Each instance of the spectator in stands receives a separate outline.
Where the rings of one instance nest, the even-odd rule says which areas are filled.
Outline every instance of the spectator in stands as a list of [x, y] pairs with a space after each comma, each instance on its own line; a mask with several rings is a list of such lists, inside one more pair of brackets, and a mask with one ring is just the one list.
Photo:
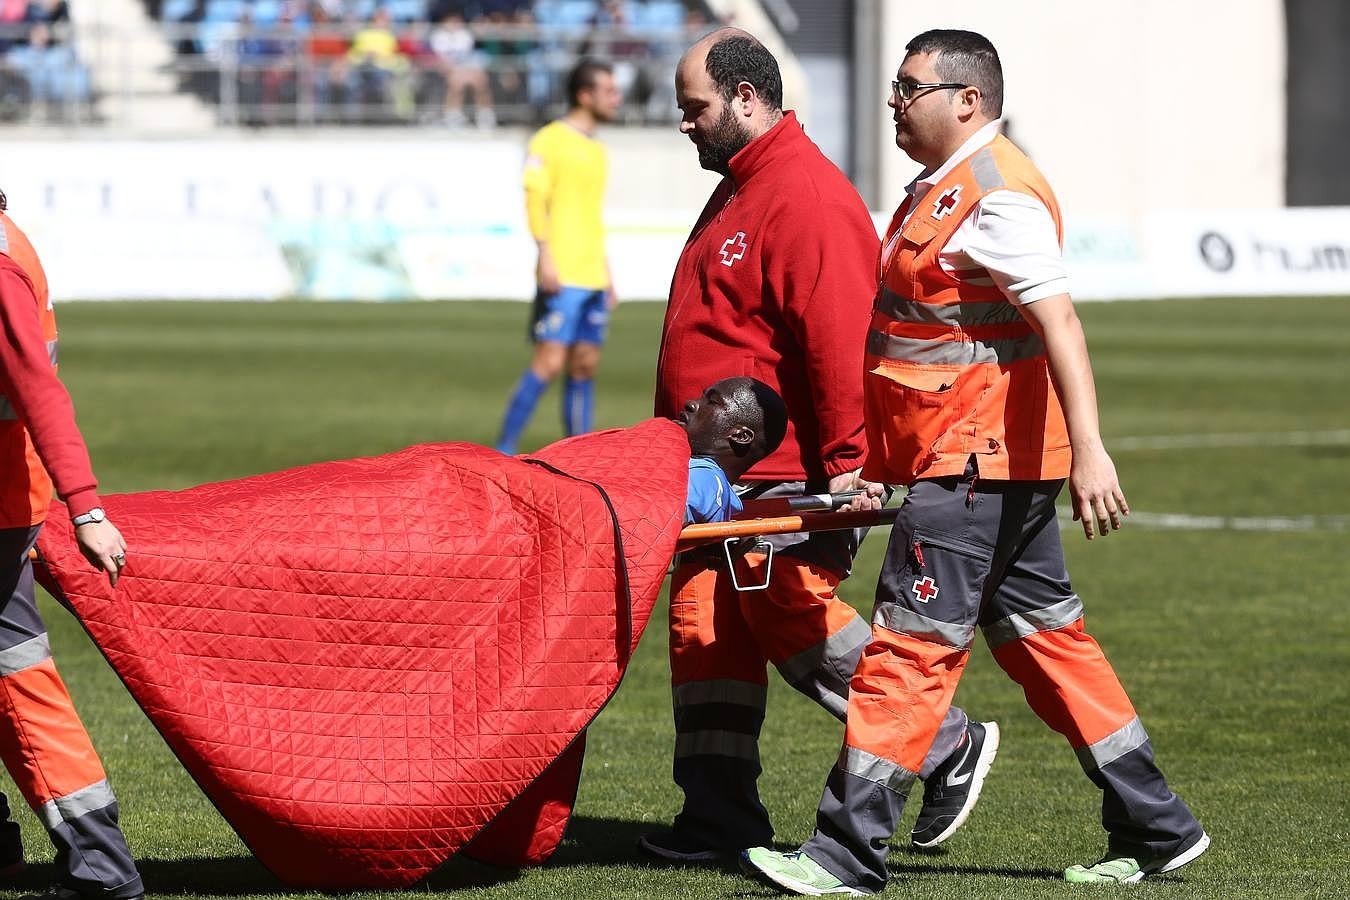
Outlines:
[[8, 61], [26, 80], [30, 89], [32, 112], [36, 117], [45, 111], [51, 113], [50, 104], [79, 104], [89, 98], [89, 82], [87, 71], [79, 62], [71, 46], [53, 43], [51, 26], [40, 21], [30, 29], [27, 44], [13, 49], [8, 53]]
[[283, 8], [277, 22], [270, 27], [254, 25], [250, 10], [245, 9], [240, 20], [241, 29], [238, 50], [240, 96], [247, 115], [255, 115], [263, 121], [275, 121], [278, 117], [283, 90], [294, 77], [295, 63], [299, 48], [294, 11], [288, 6]]
[[[548, 105], [552, 99], [555, 80], [555, 74], [549, 63], [549, 57], [539, 39], [522, 39], [515, 41], [516, 66], [513, 71], [522, 72], [525, 84], [525, 99], [534, 114], [535, 122], [546, 118]], [[513, 19], [513, 25], [525, 32], [534, 31], [538, 26], [532, 8], [518, 10]]]
[[411, 118], [414, 107], [410, 78], [411, 67], [407, 57], [400, 48], [397, 36], [392, 29], [390, 13], [384, 7], [377, 7], [364, 27], [354, 34], [347, 58], [350, 67], [347, 80], [348, 93], [347, 104], [349, 116], [360, 116], [362, 101], [372, 94], [381, 106], [392, 101], [395, 114], [401, 118]]
[[[25, 19], [31, 23], [40, 23], [53, 26], [70, 21], [69, 7], [66, 0], [34, 0], [28, 4]], [[58, 43], [64, 36], [61, 28], [53, 28], [53, 44]]]
[[347, 55], [350, 44], [339, 22], [335, 21], [326, 4], [315, 2], [310, 9], [311, 29], [305, 45], [306, 81], [319, 118], [327, 118], [327, 112], [332, 101], [332, 92], [335, 85], [345, 85], [348, 77]]
[[22, 44], [26, 39], [26, 30], [24, 26], [28, 10], [28, 0], [0, 0], [0, 54], [7, 52], [11, 47]]
[[475, 37], [461, 13], [451, 10], [439, 21], [430, 33], [428, 40], [437, 67], [443, 76], [445, 87], [443, 123], [452, 128], [462, 127], [468, 122], [463, 110], [466, 92], [472, 91], [475, 105], [475, 124], [480, 128], [492, 128], [496, 123], [492, 94], [483, 53], [477, 48]]
[[604, 0], [591, 22], [593, 30], [579, 50], [581, 56], [600, 56], [608, 59], [613, 68], [615, 82], [622, 96], [641, 105], [651, 91], [651, 83], [644, 70], [649, 48], [647, 42], [633, 33], [628, 4], [623, 0]]

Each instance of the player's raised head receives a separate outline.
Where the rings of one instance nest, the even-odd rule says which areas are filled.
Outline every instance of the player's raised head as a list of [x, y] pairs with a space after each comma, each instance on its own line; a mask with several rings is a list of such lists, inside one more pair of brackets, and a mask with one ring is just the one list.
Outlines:
[[685, 428], [693, 455], [716, 459], [731, 477], [740, 474], [775, 450], [784, 438], [787, 424], [787, 411], [783, 400], [773, 388], [751, 377], [735, 377], [721, 380], [707, 388], [700, 397], [689, 400], [676, 418]]

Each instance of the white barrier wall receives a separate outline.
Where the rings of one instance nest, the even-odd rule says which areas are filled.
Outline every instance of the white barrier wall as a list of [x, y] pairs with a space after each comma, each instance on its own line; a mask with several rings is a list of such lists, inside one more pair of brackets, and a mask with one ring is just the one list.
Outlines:
[[[271, 140], [258, 142], [12, 143], [3, 150], [11, 212], [40, 248], [55, 299], [277, 299], [284, 298], [390, 300], [429, 298], [530, 298], [535, 249], [525, 228], [519, 179], [524, 150], [514, 141], [427, 142]], [[1078, 300], [1204, 295], [1350, 294], [1350, 208], [1252, 211], [1150, 211], [1138, 216], [1068, 214], [1065, 251]], [[699, 183], [683, 208], [636, 208], [631, 193], [616, 195], [608, 212], [609, 251], [618, 291], [626, 299], [664, 299], [676, 259], [706, 194]], [[883, 230], [890, 215], [877, 213], [878, 228]], [[42, 173], [17, 180], [9, 172]]]

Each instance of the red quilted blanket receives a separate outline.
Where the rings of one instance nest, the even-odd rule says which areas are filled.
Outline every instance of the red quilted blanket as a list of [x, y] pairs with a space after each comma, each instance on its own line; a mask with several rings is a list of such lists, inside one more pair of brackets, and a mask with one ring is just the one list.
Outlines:
[[38, 544], [48, 586], [62, 593], [170, 747], [258, 858], [287, 883], [314, 888], [397, 887], [415, 882], [476, 838], [470, 853], [500, 863], [539, 861], [557, 845], [575, 793], [583, 730], [613, 694], [660, 589], [683, 517], [688, 451], [684, 431], [667, 420], [652, 420], [633, 428], [572, 438], [538, 452], [533, 463], [467, 444], [422, 445], [385, 456], [316, 465], [183, 491], [109, 496], [104, 503], [130, 544], [126, 573], [115, 590], [78, 555], [65, 509], [56, 505]]

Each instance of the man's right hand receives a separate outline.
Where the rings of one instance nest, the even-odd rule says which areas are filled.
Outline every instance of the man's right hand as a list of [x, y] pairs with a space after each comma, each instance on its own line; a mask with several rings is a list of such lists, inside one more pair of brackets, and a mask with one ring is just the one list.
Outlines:
[[828, 484], [829, 493], [834, 494], [857, 490], [863, 491], [862, 495], [856, 498], [846, 506], [840, 508], [840, 511], [880, 510], [883, 506], [886, 488], [884, 484], [862, 480], [860, 476], [861, 469], [832, 477]]
[[76, 527], [75, 536], [81, 552], [92, 565], [108, 574], [110, 584], [115, 586], [126, 561], [127, 546], [119, 531], [110, 520], [105, 519], [100, 522], [92, 522]]
[[546, 295], [557, 294], [562, 287], [556, 266], [546, 245], [540, 245], [536, 273], [536, 283], [540, 292]]

